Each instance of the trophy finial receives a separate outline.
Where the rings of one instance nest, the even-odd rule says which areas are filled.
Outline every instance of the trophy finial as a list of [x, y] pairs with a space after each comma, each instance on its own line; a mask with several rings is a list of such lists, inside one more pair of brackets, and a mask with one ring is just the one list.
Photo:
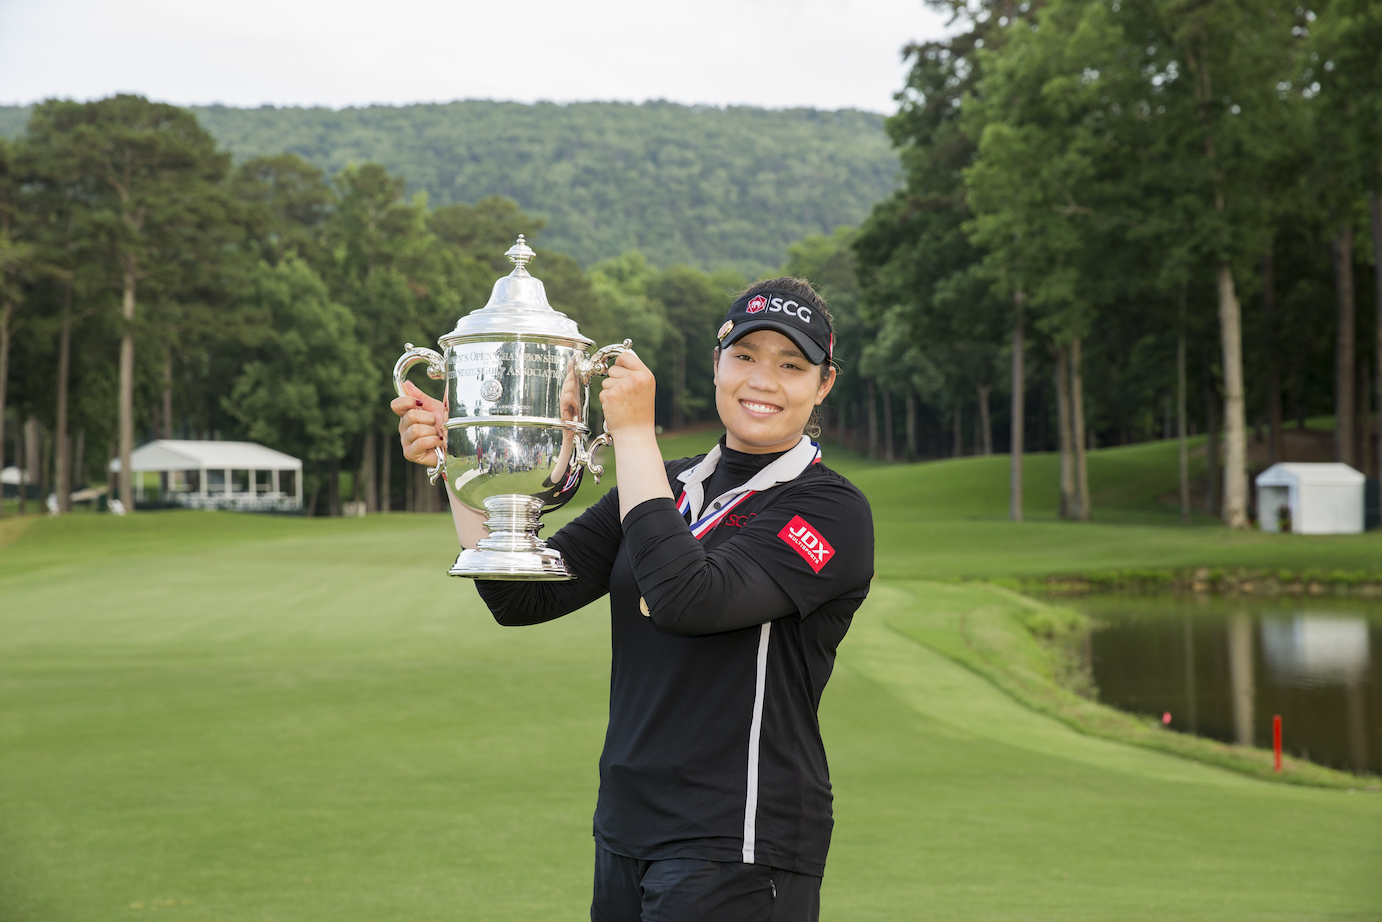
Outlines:
[[527, 275], [526, 264], [535, 258], [535, 252], [526, 244], [524, 235], [520, 234], [515, 245], [508, 250], [505, 254], [510, 261], [515, 264], [516, 268], [513, 274], [519, 276]]

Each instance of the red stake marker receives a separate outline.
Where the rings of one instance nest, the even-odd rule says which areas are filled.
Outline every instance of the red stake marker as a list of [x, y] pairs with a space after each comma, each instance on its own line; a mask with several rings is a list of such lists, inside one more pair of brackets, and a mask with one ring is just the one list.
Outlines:
[[1280, 715], [1274, 715], [1273, 722], [1274, 771], [1280, 773], [1282, 766], [1282, 721]]

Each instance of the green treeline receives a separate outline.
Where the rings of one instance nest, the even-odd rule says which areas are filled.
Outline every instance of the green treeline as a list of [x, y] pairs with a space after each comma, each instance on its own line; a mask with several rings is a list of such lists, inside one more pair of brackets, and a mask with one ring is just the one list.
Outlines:
[[[825, 435], [885, 460], [1012, 452], [1014, 514], [1020, 514], [1023, 451], [1060, 451], [1061, 514], [1080, 521], [1094, 514], [1084, 458], [1090, 447], [1205, 434], [1197, 482], [1183, 448], [1180, 500], [1242, 527], [1252, 513], [1249, 473], [1275, 460], [1339, 460], [1374, 474], [1382, 397], [1382, 62], [1382, 3], [1345, 0], [1282, 10], [1262, 0], [1053, 0], [956, 4], [953, 37], [905, 49], [912, 67], [885, 130], [895, 149], [877, 157], [877, 125], [869, 115], [649, 105], [526, 106], [486, 103], [349, 110], [182, 110], [126, 96], [85, 104], [51, 101], [29, 110], [0, 110], [0, 244], [0, 404], [10, 409], [0, 444], [51, 485], [102, 479], [106, 459], [154, 435], [256, 439], [307, 459], [313, 509], [338, 511], [342, 483], [365, 505], [422, 508], [436, 499], [395, 461], [387, 374], [403, 342], [428, 343], [484, 300], [518, 232], [545, 245], [534, 267], [556, 303], [601, 344], [631, 338], [659, 376], [658, 422], [673, 428], [715, 418], [708, 371], [714, 331], [731, 292], [751, 277], [779, 269], [812, 280], [832, 305], [842, 374], [823, 415]], [[1308, 430], [1318, 416], [1333, 417], [1333, 434]], [[904, 185], [894, 190], [890, 163], [901, 161]]]
[[[331, 177], [292, 153], [255, 157], [235, 165], [190, 111], [126, 95], [89, 103], [50, 101], [35, 107], [23, 135], [0, 146], [0, 445], [39, 487], [68, 509], [73, 486], [106, 480], [106, 462], [151, 438], [247, 438], [304, 458], [309, 509], [339, 514], [345, 499], [382, 507], [436, 508], [437, 498], [410, 465], [398, 464], [390, 371], [405, 342], [432, 343], [464, 313], [484, 306], [494, 280], [511, 269], [502, 255], [520, 234], [539, 238], [545, 223], [502, 196], [431, 208], [424, 193], [408, 194], [404, 179], [373, 162], [347, 166]], [[726, 268], [710, 274], [688, 266], [654, 267], [636, 250], [582, 269], [572, 257], [540, 247], [533, 270], [545, 283], [551, 300], [600, 343], [632, 338], [660, 377], [659, 416], [678, 426], [713, 411], [708, 375], [686, 374], [689, 352], [709, 358], [715, 327], [742, 276]], [[119, 477], [118, 498], [132, 508], [131, 481]], [[341, 497], [342, 471], [350, 472], [351, 496]]]
[[1250, 514], [1249, 470], [1300, 452], [1308, 415], [1334, 415], [1333, 458], [1376, 473], [1374, 397], [1382, 397], [1382, 282], [1376, 270], [1382, 248], [1382, 64], [1382, 5], [1372, 0], [1326, 0], [1309, 7], [1286, 7], [1263, 0], [1052, 0], [953, 4], [959, 30], [951, 39], [909, 47], [912, 70], [887, 130], [900, 151], [907, 183], [875, 208], [854, 239], [858, 317], [865, 334], [856, 377], [841, 399], [874, 454], [891, 456], [904, 438], [910, 456], [1017, 449], [1062, 450], [1062, 514], [1083, 520], [1092, 514], [1084, 457], [1087, 448], [1197, 431], [1208, 433], [1205, 507], [1240, 527]]
[[[841, 224], [858, 224], [877, 200], [897, 187], [898, 160], [882, 129], [882, 116], [864, 112], [697, 107], [666, 103], [520, 104], [471, 100], [446, 104], [331, 109], [198, 107], [191, 110], [216, 141], [237, 159], [292, 152], [332, 175], [353, 163], [376, 162], [408, 181], [410, 191], [425, 190], [432, 204], [472, 203], [493, 195], [505, 196], [547, 222], [546, 245], [575, 257], [583, 266], [638, 248], [656, 265], [684, 264], [756, 274], [778, 265], [789, 242], [811, 233], [828, 233]], [[15, 136], [23, 129], [28, 109], [0, 108], [0, 135]]]

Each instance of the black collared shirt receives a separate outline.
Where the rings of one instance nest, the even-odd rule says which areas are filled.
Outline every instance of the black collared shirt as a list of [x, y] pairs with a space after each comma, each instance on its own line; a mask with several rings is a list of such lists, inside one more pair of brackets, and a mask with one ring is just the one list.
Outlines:
[[[617, 854], [648, 861], [679, 857], [764, 864], [814, 876], [823, 874], [833, 824], [829, 775], [816, 712], [839, 645], [874, 573], [871, 511], [861, 491], [822, 464], [813, 464], [794, 480], [750, 496], [698, 541], [672, 499], [641, 503], [620, 523], [617, 487], [549, 540], [578, 576], [571, 582], [477, 582], [477, 589], [501, 624], [533, 624], [567, 614], [609, 593], [612, 623], [611, 701], [593, 832], [600, 845]], [[745, 455], [722, 448], [721, 462], [706, 484], [707, 501], [749, 478], [777, 456]], [[698, 463], [702, 456], [666, 464], [674, 497], [682, 491], [677, 475]]]

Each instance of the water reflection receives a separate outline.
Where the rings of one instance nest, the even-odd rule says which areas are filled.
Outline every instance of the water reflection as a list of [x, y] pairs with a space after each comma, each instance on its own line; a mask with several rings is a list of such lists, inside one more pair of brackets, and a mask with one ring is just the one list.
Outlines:
[[1292, 618], [1263, 617], [1261, 627], [1262, 642], [1267, 665], [1280, 682], [1305, 687], [1352, 684], [1361, 681], [1367, 672], [1370, 659], [1367, 622], [1360, 618], [1347, 618], [1314, 614], [1302, 614]]
[[1382, 604], [1357, 600], [1225, 599], [1109, 595], [1091, 597], [1075, 602], [1100, 624], [1091, 638], [1091, 663], [1102, 701], [1125, 710], [1159, 716], [1169, 712], [1171, 728], [1231, 742], [1270, 745], [1272, 714], [1282, 714], [1285, 750], [1324, 764], [1356, 771], [1376, 770], [1374, 760], [1382, 756], [1382, 665]]
[[1254, 745], [1253, 722], [1255, 696], [1254, 691], [1253, 668], [1252, 626], [1247, 614], [1237, 613], [1230, 618], [1228, 628], [1229, 662], [1235, 741], [1243, 745]]

